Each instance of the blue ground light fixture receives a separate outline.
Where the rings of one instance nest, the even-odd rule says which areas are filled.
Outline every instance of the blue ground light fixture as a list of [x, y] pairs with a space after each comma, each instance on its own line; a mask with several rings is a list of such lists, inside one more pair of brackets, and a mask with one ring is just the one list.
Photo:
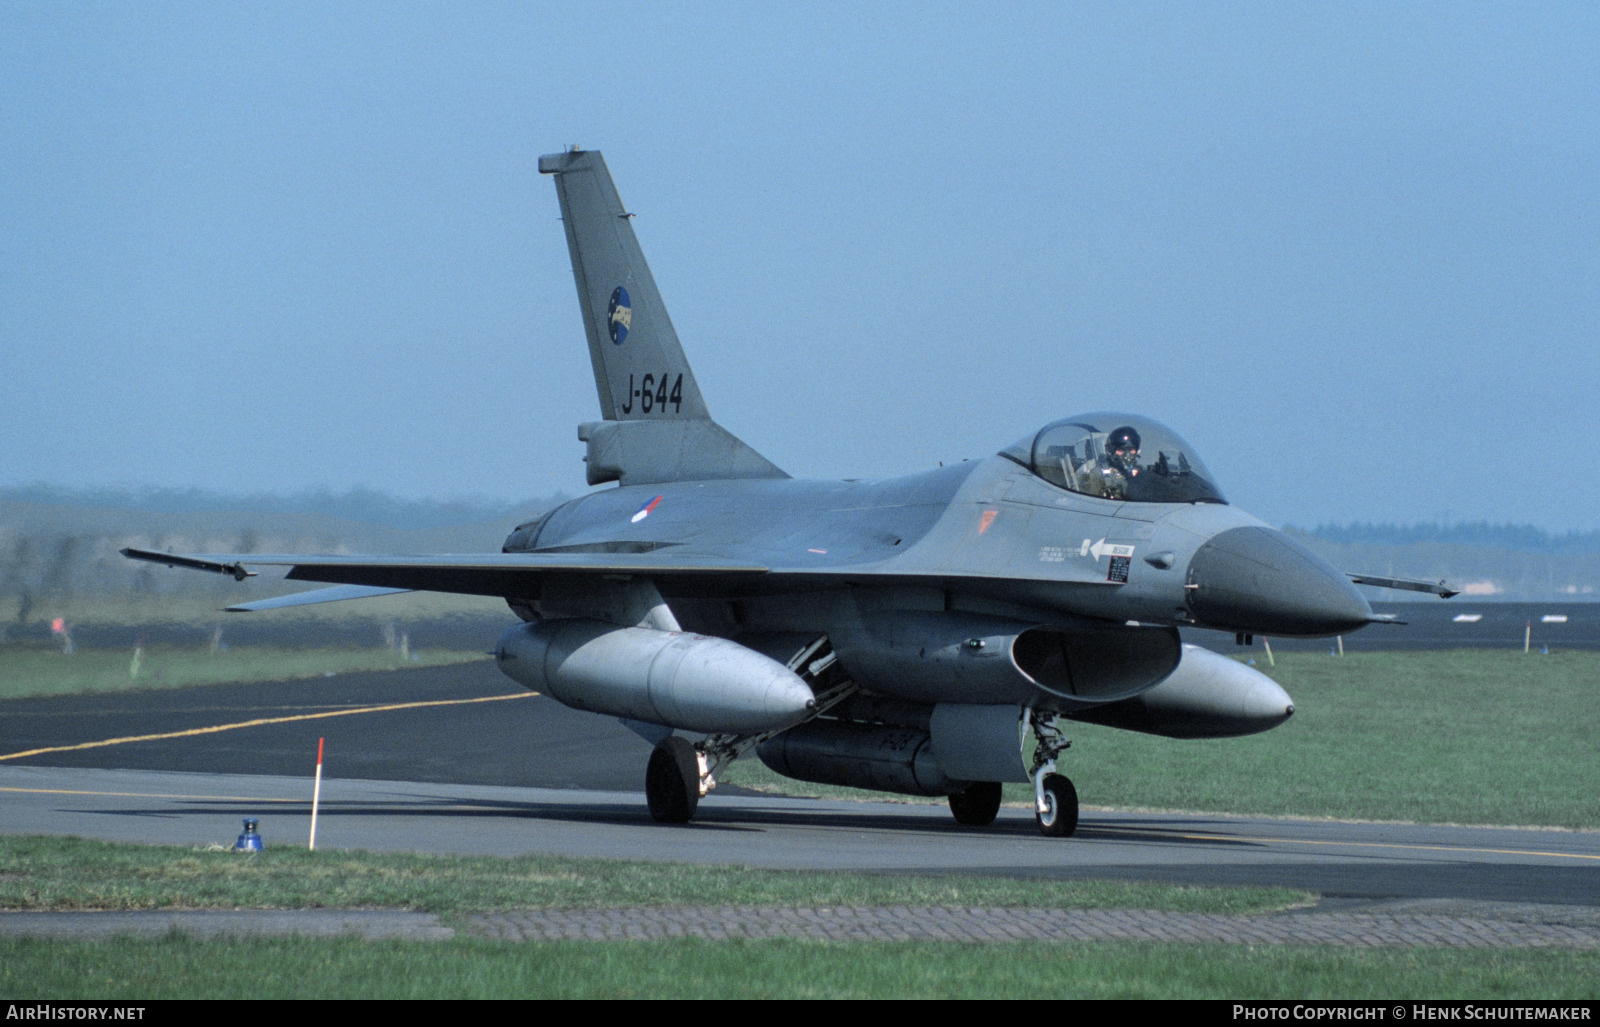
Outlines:
[[233, 850], [241, 852], [258, 852], [264, 850], [264, 843], [257, 830], [258, 826], [258, 820], [254, 818], [243, 818], [243, 831], [238, 837]]

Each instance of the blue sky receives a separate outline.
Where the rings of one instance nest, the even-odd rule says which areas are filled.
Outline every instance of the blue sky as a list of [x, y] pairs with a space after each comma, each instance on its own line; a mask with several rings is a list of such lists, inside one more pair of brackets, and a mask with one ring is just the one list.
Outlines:
[[0, 484], [199, 486], [235, 493], [367, 486], [405, 497], [514, 497], [584, 489], [576, 424], [598, 414], [553, 186], [535, 173], [537, 156], [574, 143], [604, 151], [716, 419], [795, 476], [880, 477], [989, 453], [1072, 411], [1127, 408], [1169, 423], [1199, 449], [1233, 501], [1274, 523], [1459, 520], [1526, 522], [1554, 531], [1600, 528], [1600, 402], [1600, 9], [1593, 5], [865, 4], [43, 4], [0, 1]]

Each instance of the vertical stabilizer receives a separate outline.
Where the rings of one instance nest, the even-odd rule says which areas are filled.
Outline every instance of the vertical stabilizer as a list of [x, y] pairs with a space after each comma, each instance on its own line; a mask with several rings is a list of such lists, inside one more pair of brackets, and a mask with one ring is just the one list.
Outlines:
[[712, 420], [631, 226], [631, 214], [625, 210], [600, 152], [575, 150], [539, 158], [539, 172], [554, 176], [604, 421], [582, 425], [579, 438], [588, 443], [589, 484], [620, 480], [624, 485], [729, 478], [785, 478], [786, 474]]
[[573, 151], [540, 157], [539, 172], [554, 175], [604, 420], [709, 419], [710, 416], [633, 231], [630, 214], [624, 209], [602, 156], [598, 151]]

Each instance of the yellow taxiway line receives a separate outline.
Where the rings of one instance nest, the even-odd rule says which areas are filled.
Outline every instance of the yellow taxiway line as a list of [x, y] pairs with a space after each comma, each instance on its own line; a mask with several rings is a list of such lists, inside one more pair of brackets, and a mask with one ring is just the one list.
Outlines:
[[46, 747], [0, 755], [0, 761], [22, 758], [51, 753], [73, 751], [130, 743], [187, 737], [260, 726], [360, 714], [420, 708], [516, 699], [539, 694], [532, 691], [460, 700], [436, 700], [362, 707], [308, 714], [256, 719], [245, 721], [162, 733], [114, 738], [62, 746]]
[[272, 803], [283, 804], [309, 804], [309, 798], [274, 798], [270, 797], [169, 793], [110, 792], [97, 790], [8, 787], [0, 787], [0, 793], [72, 795], [158, 799], [172, 799], [202, 801], [233, 801], [260, 804]]

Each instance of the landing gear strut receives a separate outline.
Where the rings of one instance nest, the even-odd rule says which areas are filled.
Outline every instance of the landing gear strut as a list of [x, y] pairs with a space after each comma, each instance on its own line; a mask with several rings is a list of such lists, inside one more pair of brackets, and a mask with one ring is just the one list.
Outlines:
[[967, 826], [987, 826], [995, 820], [1001, 803], [1001, 784], [997, 782], [975, 782], [962, 792], [950, 795], [948, 800], [952, 814], [958, 823]]
[[1031, 775], [1035, 785], [1036, 804], [1035, 809], [1037, 823], [1042, 834], [1051, 837], [1066, 837], [1073, 834], [1078, 823], [1079, 808], [1076, 790], [1070, 779], [1056, 772], [1056, 757], [1071, 745], [1061, 730], [1056, 715], [1035, 710], [1030, 712], [1030, 724], [1037, 742]]

